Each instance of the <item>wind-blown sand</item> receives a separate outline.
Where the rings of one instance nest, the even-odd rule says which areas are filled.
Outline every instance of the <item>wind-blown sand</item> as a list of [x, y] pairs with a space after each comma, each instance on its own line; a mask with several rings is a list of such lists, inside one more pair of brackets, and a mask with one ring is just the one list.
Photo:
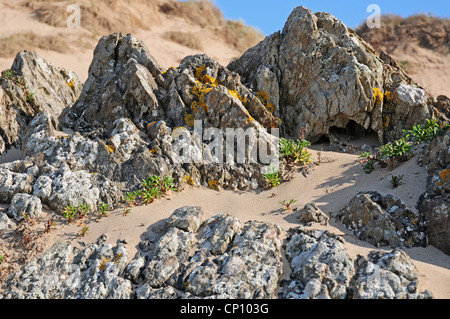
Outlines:
[[[185, 206], [201, 206], [206, 212], [205, 220], [224, 211], [236, 217], [243, 223], [250, 220], [256, 220], [278, 224], [286, 230], [300, 225], [296, 212], [290, 213], [284, 210], [281, 201], [293, 199], [297, 200], [293, 208], [302, 208], [305, 204], [313, 202], [330, 216], [336, 213], [360, 191], [375, 191], [400, 197], [414, 211], [417, 199], [425, 191], [427, 175], [426, 168], [418, 166], [416, 157], [390, 171], [378, 167], [371, 175], [365, 174], [359, 161], [358, 155], [325, 151], [321, 151], [322, 161], [329, 161], [315, 167], [306, 177], [299, 173], [292, 180], [272, 189], [240, 192], [226, 190], [218, 192], [204, 187], [196, 188], [190, 187], [178, 193], [173, 192], [167, 197], [159, 200], [150, 205], [132, 208], [130, 213], [124, 217], [123, 211], [128, 207], [111, 212], [108, 217], [90, 219], [88, 223], [89, 229], [85, 237], [79, 237], [80, 228], [74, 223], [68, 224], [60, 218], [55, 229], [48, 234], [44, 234], [46, 250], [57, 241], [71, 241], [74, 246], [81, 247], [80, 243], [90, 244], [96, 242], [101, 235], [107, 235], [107, 243], [115, 244], [119, 240], [126, 240], [130, 261], [137, 251], [139, 242], [143, 240], [145, 235], [161, 236], [167, 218], [178, 208]], [[406, 253], [411, 257], [417, 268], [419, 276], [419, 291], [430, 290], [435, 298], [444, 299], [450, 298], [450, 257], [432, 246], [425, 248], [405, 249]], [[377, 248], [350, 235], [343, 236], [349, 256], [365, 255]], [[352, 234], [337, 220], [331, 218], [328, 230], [337, 234]], [[403, 183], [396, 189], [392, 189], [389, 181], [392, 175], [404, 175]], [[313, 157], [317, 162], [320, 146], [313, 146]], [[284, 278], [289, 277], [289, 266], [285, 260]], [[56, 215], [45, 214], [42, 218], [42, 224]], [[313, 225], [318, 229], [325, 229], [325, 226]]]

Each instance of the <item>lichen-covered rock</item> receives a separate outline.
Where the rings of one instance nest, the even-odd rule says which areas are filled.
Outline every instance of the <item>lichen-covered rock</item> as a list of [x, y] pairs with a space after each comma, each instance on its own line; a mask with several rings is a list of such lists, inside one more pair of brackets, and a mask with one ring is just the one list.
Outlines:
[[351, 279], [354, 273], [354, 266], [353, 261], [346, 252], [341, 238], [326, 231], [310, 230], [300, 227], [290, 231], [290, 236], [286, 248], [286, 256], [290, 264], [292, 272], [289, 281], [283, 284], [282, 297], [289, 299], [344, 299], [348, 297], [348, 287]]
[[384, 196], [376, 192], [358, 193], [337, 215], [337, 218], [360, 239], [368, 242], [377, 247], [388, 246], [393, 248], [404, 247], [422, 247], [426, 246], [426, 240], [423, 216], [407, 207], [400, 199], [389, 195]]
[[[379, 58], [370, 46], [331, 14], [321, 12], [314, 14], [306, 7], [298, 7], [293, 10], [282, 31], [268, 37], [253, 48], [249, 49], [242, 57], [229, 64], [229, 69], [240, 74], [243, 83], [255, 92], [269, 94], [275, 109], [282, 121], [282, 130], [287, 135], [298, 138], [305, 132], [304, 138], [316, 143], [322, 136], [328, 136], [336, 129], [349, 129], [351, 134], [358, 135], [373, 131], [377, 132], [381, 143], [388, 139], [399, 138], [402, 134], [402, 129], [410, 129], [414, 123], [422, 122], [424, 118], [431, 118], [431, 103], [425, 93], [405, 75], [401, 69], [390, 62], [391, 58], [385, 54]], [[301, 129], [307, 129], [302, 134]]]
[[8, 230], [12, 228], [12, 224], [6, 213], [1, 212], [0, 215], [0, 234], [3, 232]]
[[30, 193], [32, 189], [32, 181], [33, 177], [25, 173], [19, 173], [13, 172], [8, 169], [0, 167], [0, 203], [7, 203], [9, 204], [13, 196], [18, 193]]
[[225, 253], [229, 246], [233, 240], [235, 235], [241, 230], [242, 226], [240, 222], [237, 218], [233, 217], [226, 213], [222, 213], [211, 218], [206, 221], [201, 233], [201, 238], [199, 244], [200, 248], [205, 249], [209, 251], [214, 255], [219, 255]]
[[[2, 140], [6, 147], [17, 146], [21, 146], [21, 137], [30, 120], [36, 115], [43, 111], [52, 115], [58, 117], [66, 107], [71, 107], [78, 97], [81, 91], [82, 84], [77, 75], [73, 72], [62, 68], [58, 68], [38, 56], [35, 52], [27, 51], [22, 51], [16, 57], [10, 70], [11, 76], [4, 76], [0, 81], [0, 132], [2, 136]], [[4, 147], [0, 147], [0, 150], [4, 149]]]
[[[2, 292], [2, 298], [87, 299], [175, 299], [179, 298], [242, 299], [274, 298], [278, 289], [280, 298], [301, 299], [331, 298], [335, 299], [352, 298], [432, 298], [429, 292], [417, 293], [418, 279], [416, 268], [403, 251], [386, 252], [374, 251], [367, 257], [359, 257], [355, 262], [346, 252], [342, 238], [327, 231], [312, 230], [301, 227], [289, 230], [285, 248], [286, 255], [291, 271], [290, 280], [280, 282], [283, 271], [283, 253], [282, 244], [286, 234], [278, 225], [250, 220], [242, 226], [239, 221], [226, 214], [219, 214], [204, 223], [197, 233], [187, 232], [176, 227], [170, 227], [150, 250], [138, 252], [132, 260], [128, 261], [126, 244], [119, 240], [116, 245], [106, 244], [107, 236], [101, 236], [96, 243], [73, 249], [68, 242], [58, 242], [41, 257], [35, 259], [5, 281]], [[221, 237], [215, 238], [215, 245], [205, 245], [213, 236], [223, 234], [224, 244], [219, 244]], [[194, 210], [185, 210], [195, 217], [198, 213]], [[212, 249], [219, 246], [221, 251]]]
[[420, 212], [424, 217], [426, 228], [426, 234], [430, 244], [450, 255], [450, 154], [450, 131], [445, 134], [435, 139], [428, 145], [422, 153], [420, 159], [420, 163], [428, 168], [429, 177], [427, 183], [427, 189], [425, 193], [420, 196], [417, 207]]
[[183, 207], [174, 211], [172, 215], [169, 218], [166, 223], [166, 228], [168, 229], [172, 227], [175, 227], [188, 232], [196, 233], [199, 228], [203, 222], [204, 210], [200, 207]]
[[434, 296], [427, 290], [421, 293], [418, 292], [418, 276], [416, 268], [407, 254], [401, 250], [395, 250], [391, 252], [372, 251], [368, 257], [359, 256], [355, 262], [356, 268], [356, 273], [352, 280], [351, 286], [352, 286], [351, 294], [353, 299], [430, 299]]
[[23, 220], [25, 215], [30, 218], [39, 218], [42, 212], [42, 205], [41, 200], [37, 197], [32, 195], [19, 193], [14, 195], [8, 208], [7, 213], [9, 216], [19, 222]]
[[328, 225], [329, 217], [319, 208], [314, 203], [310, 203], [305, 205], [305, 207], [298, 212], [298, 217], [301, 223], [307, 224], [316, 223], [322, 224], [324, 225]]

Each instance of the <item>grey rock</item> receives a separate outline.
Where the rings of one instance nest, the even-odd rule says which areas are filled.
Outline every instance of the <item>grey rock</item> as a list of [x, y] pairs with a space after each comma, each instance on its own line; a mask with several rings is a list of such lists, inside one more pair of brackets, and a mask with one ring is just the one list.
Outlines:
[[10, 80], [4, 80], [0, 87], [0, 130], [2, 133], [2, 140], [6, 147], [17, 146], [21, 146], [21, 137], [31, 118], [43, 111], [58, 117], [66, 107], [71, 107], [81, 92], [82, 84], [78, 77], [74, 72], [54, 66], [40, 57], [35, 52], [27, 51], [22, 51], [16, 57], [11, 68], [16, 74], [22, 78], [29, 92], [34, 95], [32, 99], [27, 99], [23, 86], [16, 84]]
[[170, 216], [166, 222], [166, 228], [168, 229], [172, 227], [178, 228], [187, 232], [196, 233], [199, 228], [203, 222], [204, 210], [200, 207], [189, 207], [185, 206], [174, 211], [172, 215]]
[[241, 223], [237, 218], [233, 217], [226, 213], [222, 213], [211, 218], [206, 221], [204, 226], [201, 232], [201, 237], [199, 242], [199, 246], [203, 249], [210, 251], [214, 255], [219, 255], [225, 253], [237, 233], [239, 233], [242, 227]]
[[313, 223], [317, 223], [321, 224], [328, 225], [329, 217], [319, 208], [313, 203], [309, 203], [311, 204], [306, 204], [305, 207], [298, 212], [298, 216], [301, 223], [308, 224]]
[[12, 228], [12, 224], [6, 213], [1, 212], [0, 215], [0, 234]]
[[281, 293], [283, 298], [292, 299], [317, 299], [321, 298], [330, 299], [344, 299], [348, 297], [348, 287], [351, 279], [354, 273], [354, 268], [353, 261], [346, 252], [341, 238], [327, 231], [310, 230], [300, 227], [290, 230], [290, 236], [286, 248], [286, 256], [289, 262], [292, 271], [289, 282], [284, 284], [284, 288]]
[[[350, 129], [350, 133], [357, 136], [372, 131], [377, 132], [380, 142], [400, 137], [403, 129], [408, 129], [425, 118], [431, 118], [432, 107], [425, 93], [393, 63], [391, 58], [385, 53], [378, 57], [372, 47], [331, 14], [321, 12], [314, 14], [306, 7], [298, 7], [293, 10], [282, 31], [273, 34], [228, 65], [229, 69], [240, 74], [243, 83], [255, 92], [270, 93], [270, 97], [282, 120], [282, 130], [286, 135], [297, 138], [301, 136], [300, 129], [306, 129], [305, 138], [312, 142], [318, 141], [321, 137], [330, 135], [334, 129]], [[390, 92], [393, 99], [376, 101], [374, 97], [374, 89], [378, 89], [383, 93]], [[387, 125], [387, 116], [393, 125]]]
[[23, 220], [25, 214], [30, 218], [39, 218], [42, 212], [42, 205], [41, 200], [37, 197], [32, 195], [17, 193], [19, 194], [14, 195], [11, 202], [10, 206], [8, 207], [7, 214], [12, 218], [19, 222]]
[[398, 198], [388, 195], [384, 196], [376, 192], [358, 193], [337, 215], [337, 218], [360, 239], [368, 242], [378, 247], [385, 246], [389, 246], [393, 248], [404, 247], [424, 247], [426, 244], [426, 240], [423, 217], [417, 212], [410, 209]]
[[367, 258], [359, 256], [355, 263], [357, 266], [357, 270], [352, 282], [352, 290], [353, 298], [358, 299], [430, 299], [434, 296], [427, 290], [421, 293], [417, 292], [418, 280], [418, 276], [416, 268], [406, 253], [401, 250], [395, 250], [391, 252], [385, 252], [375, 251], [371, 252]]

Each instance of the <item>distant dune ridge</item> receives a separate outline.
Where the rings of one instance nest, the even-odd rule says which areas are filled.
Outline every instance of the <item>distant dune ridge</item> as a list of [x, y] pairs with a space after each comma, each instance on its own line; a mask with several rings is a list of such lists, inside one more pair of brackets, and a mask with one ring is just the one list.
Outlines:
[[356, 33], [370, 43], [378, 51], [383, 50], [399, 62], [402, 67], [406, 71], [421, 85], [434, 96], [445, 95], [450, 96], [450, 88], [448, 84], [450, 81], [450, 19], [440, 18], [424, 14], [420, 14], [404, 18], [394, 15], [383, 15], [381, 22], [381, 28], [377, 29], [369, 29], [365, 23], [355, 29]]
[[135, 34], [146, 43], [163, 67], [175, 66], [187, 55], [205, 53], [225, 65], [264, 38], [263, 34], [257, 29], [247, 26], [244, 22], [225, 19], [221, 10], [208, 0], [196, 1], [154, 0], [80, 0], [74, 2], [80, 7], [80, 28], [69, 28], [66, 21], [72, 22], [71, 16], [74, 12], [67, 9], [74, 1], [56, 0], [9, 1], [0, 0], [0, 70], [9, 68], [16, 54], [25, 49], [38, 51], [41, 56], [62, 67], [66, 67], [77, 72], [82, 80], [86, 80], [89, 65], [94, 47], [102, 35], [118, 32]]

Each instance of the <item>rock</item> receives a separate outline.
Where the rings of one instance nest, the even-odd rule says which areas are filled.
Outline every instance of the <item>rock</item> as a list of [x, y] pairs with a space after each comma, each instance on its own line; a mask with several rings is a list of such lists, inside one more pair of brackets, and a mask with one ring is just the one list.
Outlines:
[[317, 223], [325, 225], [328, 225], [329, 217], [319, 208], [314, 203], [310, 203], [310, 204], [305, 205], [305, 207], [299, 211], [298, 215], [300, 222], [306, 224], [313, 223]]
[[0, 215], [0, 234], [1, 234], [6, 231], [12, 228], [12, 226], [11, 222], [6, 213], [1, 212]]
[[[305, 7], [298, 7], [293, 10], [281, 32], [274, 33], [242, 56], [228, 65], [229, 69], [240, 74], [243, 83], [254, 91], [268, 94], [282, 121], [282, 130], [286, 135], [296, 138], [302, 137], [301, 129], [305, 129], [303, 137], [312, 142], [316, 142], [336, 129], [350, 129], [350, 134], [358, 136], [373, 131], [377, 132], [381, 143], [388, 139], [400, 138], [402, 129], [411, 129], [413, 124], [426, 118], [431, 118], [431, 106], [425, 93], [404, 74], [402, 70], [391, 65], [388, 55], [377, 56], [371, 46], [329, 13], [320, 12], [315, 14]], [[377, 92], [385, 94], [387, 98], [376, 99]]]
[[384, 196], [376, 192], [358, 193], [337, 215], [337, 218], [360, 239], [368, 242], [377, 247], [388, 246], [393, 248], [404, 247], [408, 248], [413, 247], [422, 247], [426, 246], [426, 239], [424, 229], [424, 221], [422, 215], [408, 208], [401, 200], [390, 195]]
[[203, 222], [204, 210], [200, 207], [183, 207], [174, 211], [172, 215], [169, 218], [166, 223], [166, 228], [168, 229], [172, 227], [175, 227], [184, 231], [189, 232], [196, 233], [199, 228]]
[[37, 197], [32, 195], [18, 193], [18, 194], [14, 195], [11, 202], [10, 206], [8, 207], [7, 214], [12, 218], [19, 222], [23, 220], [25, 214], [30, 218], [34, 219], [39, 218], [42, 212], [42, 205], [41, 200]]
[[168, 231], [158, 242], [156, 245], [155, 251], [152, 259], [145, 267], [143, 271], [144, 279], [152, 288], [161, 288], [168, 279], [172, 276], [187, 259], [191, 248], [195, 241], [194, 233], [187, 232], [173, 227], [168, 230]]
[[[282, 243], [287, 234], [279, 226], [251, 220], [242, 226], [238, 220], [226, 214], [221, 214], [208, 219], [196, 234], [171, 226], [157, 242], [154, 250], [144, 254], [138, 253], [130, 262], [127, 257], [126, 242], [118, 241], [116, 245], [106, 244], [106, 236], [101, 236], [96, 243], [73, 249], [68, 242], [58, 242], [41, 257], [34, 259], [5, 281], [1, 296], [6, 299], [28, 299], [32, 298], [51, 299], [195, 299], [265, 299], [274, 298], [278, 289], [280, 298], [303, 299], [331, 298], [335, 299], [354, 298], [432, 298], [430, 292], [418, 293], [418, 276], [414, 265], [405, 253], [399, 250], [388, 253], [374, 250], [368, 257], [358, 257], [356, 261], [349, 257], [345, 249], [342, 238], [327, 231], [312, 230], [299, 227], [288, 231], [285, 252], [291, 271], [290, 279], [279, 284], [283, 269], [283, 254]], [[215, 240], [215, 245], [201, 245], [211, 240], [214, 235], [224, 234], [224, 244], [219, 244], [220, 237]], [[198, 210], [186, 210], [186, 218], [198, 216]], [[225, 247], [225, 249], [213, 251], [212, 247]]]
[[434, 296], [427, 290], [421, 293], [417, 292], [418, 284], [418, 276], [416, 268], [407, 254], [401, 250], [395, 250], [391, 252], [372, 251], [368, 257], [359, 256], [355, 262], [357, 269], [356, 273], [352, 280], [352, 298], [357, 299], [430, 299]]
[[449, 152], [450, 146], [450, 133], [448, 132], [444, 135], [436, 138], [425, 148], [420, 157], [419, 162], [428, 168], [429, 177], [427, 183], [427, 189], [425, 193], [420, 196], [417, 205], [419, 212], [423, 215], [426, 229], [426, 233], [429, 243], [450, 256], [450, 160]]
[[38, 56], [35, 52], [27, 51], [22, 51], [16, 57], [10, 71], [11, 76], [6, 79], [6, 75], [0, 82], [0, 130], [3, 142], [7, 148], [14, 146], [20, 146], [21, 142], [21, 135], [31, 119], [36, 115], [42, 111], [46, 112], [55, 116], [59, 116], [64, 109], [71, 106], [78, 97], [81, 91], [82, 84], [77, 75], [73, 72], [62, 68], [58, 68]]
[[66, 166], [62, 166], [53, 180], [53, 186], [52, 193], [48, 200], [48, 206], [55, 211], [61, 211], [68, 205], [77, 206], [81, 204], [88, 204], [92, 209], [96, 209], [100, 202], [100, 189], [92, 183], [93, 175], [86, 171], [79, 171], [73, 172]]
[[24, 173], [19, 173], [13, 172], [5, 168], [0, 167], [0, 203], [9, 203], [15, 194], [20, 193], [30, 193], [32, 189], [32, 176]]
[[201, 232], [201, 238], [199, 244], [200, 247], [209, 251], [214, 255], [219, 255], [225, 253], [229, 246], [233, 240], [235, 235], [241, 230], [242, 226], [240, 222], [237, 218], [233, 217], [226, 213], [222, 213], [207, 220]]
[[290, 236], [286, 248], [286, 256], [290, 264], [292, 272], [290, 277], [290, 281], [284, 284], [284, 288], [281, 293], [283, 298], [290, 299], [344, 299], [348, 297], [348, 287], [351, 279], [354, 273], [354, 266], [353, 261], [346, 252], [341, 238], [326, 231], [310, 230], [299, 227], [290, 231]]

